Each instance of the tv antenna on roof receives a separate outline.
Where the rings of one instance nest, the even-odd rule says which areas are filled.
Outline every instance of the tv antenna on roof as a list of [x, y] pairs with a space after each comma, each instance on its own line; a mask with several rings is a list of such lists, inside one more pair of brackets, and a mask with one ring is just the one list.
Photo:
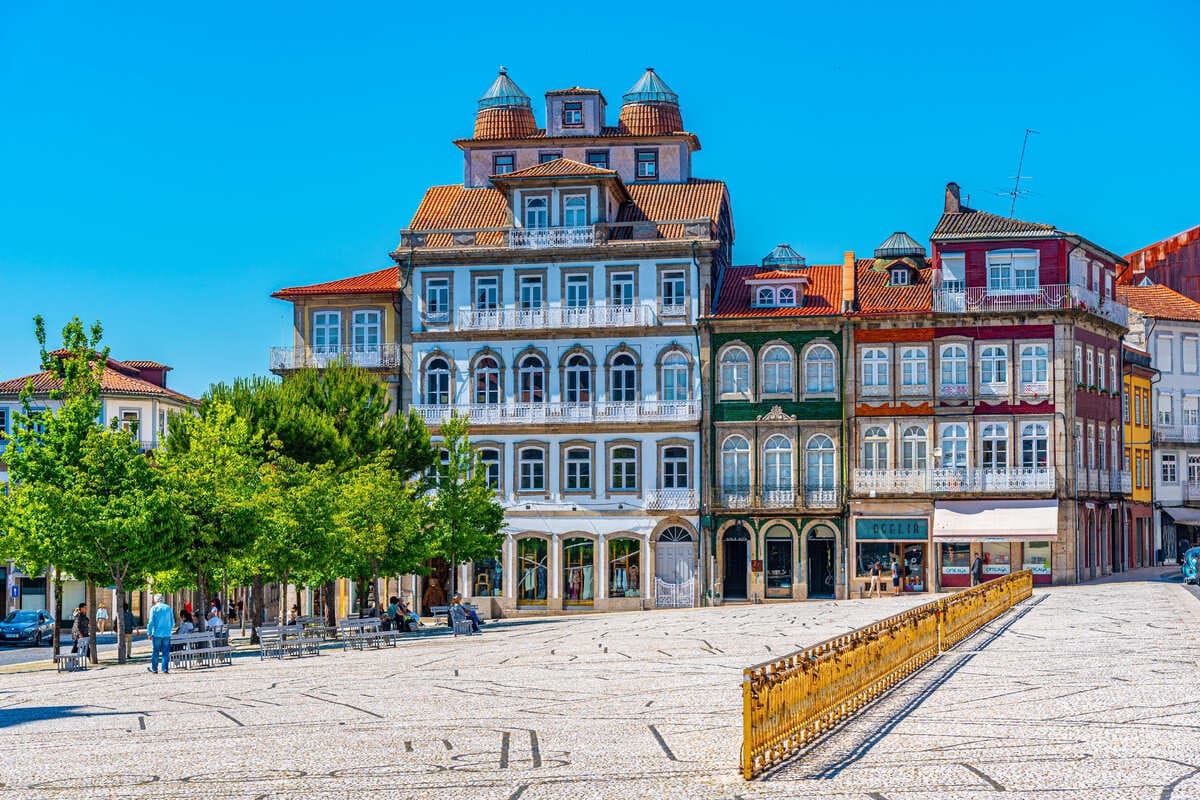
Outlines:
[[[1010, 212], [1010, 218], [1013, 218], [1015, 214], [1015, 204], [1018, 198], [1023, 195], [1029, 193], [1029, 190], [1022, 190], [1020, 186], [1022, 175], [1023, 162], [1030, 134], [1038, 134], [1041, 132], [1031, 129], [1025, 129], [1023, 142], [1013, 189], [1009, 192], [1003, 193], [1011, 197]], [[1031, 175], [1026, 179], [1032, 179]]]

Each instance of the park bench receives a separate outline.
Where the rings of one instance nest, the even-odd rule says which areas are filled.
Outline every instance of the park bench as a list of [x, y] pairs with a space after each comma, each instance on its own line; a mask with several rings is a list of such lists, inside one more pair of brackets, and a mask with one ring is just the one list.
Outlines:
[[74, 671], [78, 669], [87, 670], [87, 660], [81, 653], [73, 652], [55, 654], [54, 659], [57, 671]]
[[449, 613], [452, 623], [453, 635], [455, 638], [461, 634], [469, 636], [477, 632], [473, 630], [472, 622], [462, 608], [456, 606], [449, 609]]
[[227, 644], [220, 644], [214, 631], [202, 632], [172, 635], [170, 643], [170, 662], [172, 667], [186, 669], [224, 665], [231, 665], [231, 647]]
[[336, 626], [331, 628], [325, 624], [325, 619], [321, 616], [311, 615], [297, 617], [296, 622], [305, 632], [308, 636], [319, 636], [325, 639], [336, 639], [337, 630]]
[[298, 624], [289, 626], [261, 626], [257, 629], [260, 647], [260, 660], [269, 657], [281, 659], [288, 655], [301, 656], [319, 654], [323, 636], [311, 633]]
[[[449, 606], [434, 606], [430, 608], [434, 625], [448, 625]], [[465, 607], [474, 609], [478, 615], [478, 609], [472, 603], [464, 602], [463, 604]], [[479, 615], [481, 619], [483, 615]]]
[[399, 636], [399, 632], [391, 630], [383, 631], [380, 618], [372, 617], [358, 619], [344, 619], [338, 621], [338, 637], [342, 641], [344, 650], [354, 647], [361, 650], [368, 646], [377, 648], [387, 645], [395, 646], [396, 640]]

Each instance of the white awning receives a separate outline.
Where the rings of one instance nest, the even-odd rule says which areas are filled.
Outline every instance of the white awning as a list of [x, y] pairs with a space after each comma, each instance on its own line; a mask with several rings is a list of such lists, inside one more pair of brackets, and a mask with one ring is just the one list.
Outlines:
[[935, 503], [933, 540], [946, 542], [997, 541], [1049, 541], [1057, 539], [1058, 525], [1058, 506], [1056, 500], [980, 500], [976, 501], [945, 501]]

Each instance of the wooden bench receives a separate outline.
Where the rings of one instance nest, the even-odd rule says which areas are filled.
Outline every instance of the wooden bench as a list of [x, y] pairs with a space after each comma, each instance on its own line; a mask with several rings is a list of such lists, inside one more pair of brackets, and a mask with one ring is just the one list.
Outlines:
[[400, 635], [400, 631], [382, 630], [381, 618], [370, 617], [361, 619], [344, 619], [338, 621], [338, 637], [342, 641], [344, 650], [354, 647], [361, 650], [368, 646], [375, 648], [379, 648], [385, 645], [395, 646], [396, 640]]
[[86, 670], [88, 667], [86, 658], [80, 653], [68, 653], [55, 654], [54, 659], [57, 671], [61, 672], [64, 671]]
[[220, 644], [216, 632], [208, 631], [199, 633], [177, 634], [170, 638], [170, 666], [185, 669], [226, 665], [232, 665], [231, 654], [232, 648], [226, 644]]
[[288, 626], [261, 626], [257, 629], [260, 643], [260, 660], [269, 657], [281, 659], [289, 655], [299, 656], [312, 655], [319, 655], [323, 637], [319, 635], [312, 635], [304, 627], [297, 625]]

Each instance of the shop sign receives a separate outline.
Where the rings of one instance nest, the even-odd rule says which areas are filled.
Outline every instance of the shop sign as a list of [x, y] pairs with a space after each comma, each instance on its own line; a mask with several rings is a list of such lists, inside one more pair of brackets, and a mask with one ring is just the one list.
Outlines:
[[964, 575], [969, 574], [969, 567], [963, 566], [944, 566], [940, 569], [943, 575]]
[[983, 565], [983, 574], [1001, 575], [1010, 573], [1010, 566], [1006, 564]]
[[860, 540], [902, 540], [923, 541], [928, 539], [928, 518], [896, 518], [892, 519], [878, 518], [858, 518], [856, 522], [856, 537]]
[[1023, 564], [1023, 568], [1030, 571], [1035, 575], [1051, 575], [1051, 569], [1048, 565], [1040, 563], [1035, 564]]

